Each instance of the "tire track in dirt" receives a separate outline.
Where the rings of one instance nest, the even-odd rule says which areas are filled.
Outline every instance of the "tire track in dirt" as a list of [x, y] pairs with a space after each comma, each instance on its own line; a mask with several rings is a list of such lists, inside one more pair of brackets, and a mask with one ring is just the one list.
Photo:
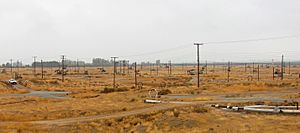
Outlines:
[[175, 101], [166, 102], [159, 104], [157, 104], [152, 107], [122, 112], [120, 112], [113, 114], [99, 115], [95, 116], [91, 116], [72, 118], [68, 118], [52, 120], [42, 120], [34, 121], [22, 122], [10, 121], [4, 122], [0, 122], [0, 126], [6, 126], [18, 124], [26, 124], [39, 125], [40, 127], [44, 127], [48, 128], [52, 126], [62, 126], [74, 124], [79, 123], [83, 123], [88, 122], [105, 119], [117, 118], [129, 116], [136, 115], [153, 112], [166, 110], [178, 107], [181, 107], [201, 104], [202, 105], [206, 105], [218, 103], [219, 104], [233, 103], [237, 103], [253, 101], [258, 101], [256, 100], [234, 100], [216, 99], [218, 100], [202, 101], [185, 102]]
[[176, 107], [185, 106], [184, 104], [159, 104], [161, 105], [156, 105], [152, 107], [148, 108], [134, 110], [130, 111], [120, 112], [113, 114], [102, 115], [92, 116], [81, 117], [73, 118], [69, 118], [53, 120], [45, 120], [37, 121], [19, 122], [10, 121], [4, 122], [0, 122], [0, 126], [6, 126], [20, 124], [26, 124], [39, 125], [43, 127], [58, 126], [62, 126], [69, 125], [77, 123], [82, 123], [94, 121], [104, 119], [117, 118], [135, 115], [146, 113], [150, 113], [152, 112], [166, 110], [171, 109]]
[[[142, 114], [172, 109], [177, 107], [181, 107], [202, 104], [200, 105], [215, 103], [226, 103], [225, 101], [221, 101], [218, 100], [214, 101], [206, 101], [186, 102], [168, 102], [160, 104], [158, 104], [152, 107], [148, 108], [138, 109], [130, 111], [120, 112], [113, 114], [99, 115], [95, 116], [91, 116], [72, 118], [68, 118], [52, 120], [44, 120], [34, 121], [20, 122], [10, 121], [4, 122], [0, 122], [0, 126], [6, 126], [20, 124], [25, 124], [38, 125], [40, 129], [41, 128], [44, 127], [44, 128], [48, 128], [52, 126], [64, 126], [79, 123], [91, 122], [93, 121], [105, 119], [118, 118], [129, 116]], [[231, 101], [231, 103], [236, 102], [242, 102], [240, 101]]]

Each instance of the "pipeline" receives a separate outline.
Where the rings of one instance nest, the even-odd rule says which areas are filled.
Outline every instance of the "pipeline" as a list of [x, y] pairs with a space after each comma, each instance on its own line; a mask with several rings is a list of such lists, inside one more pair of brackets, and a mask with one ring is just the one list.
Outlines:
[[144, 104], [145, 103], [155, 104], [162, 103], [161, 101], [157, 100], [144, 100]]
[[237, 111], [243, 111], [252, 112], [269, 113], [275, 113], [292, 114], [300, 114], [298, 103], [297, 106], [275, 106], [261, 105], [247, 106], [243, 107], [231, 106], [224, 106], [216, 104], [217, 105], [211, 105], [211, 107], [220, 108], [228, 110]]

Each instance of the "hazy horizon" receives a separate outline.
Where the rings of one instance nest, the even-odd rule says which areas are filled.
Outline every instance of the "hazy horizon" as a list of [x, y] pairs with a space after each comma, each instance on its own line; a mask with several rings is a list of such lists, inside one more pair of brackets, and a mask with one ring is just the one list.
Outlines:
[[[142, 61], [149, 61], [154, 62], [159, 59], [163, 62], [170, 60], [173, 62], [196, 62], [196, 47], [192, 44], [195, 42], [211, 42], [252, 39], [296, 35], [300, 35], [300, 1], [294, 0], [242, 0], [188, 0], [184, 1], [178, 0], [153, 0], [149, 1], [137, 0], [128, 0], [124, 1], [118, 0], [53, 0], [49, 1], [41, 0], [11, 0], [7, 1], [0, 1], [0, 44], [1, 48], [0, 64], [6, 63], [11, 59], [15, 60], [20, 60], [29, 65], [33, 60], [33, 56], [38, 56], [38, 59], [59, 61], [61, 55], [66, 55], [67, 59], [75, 60], [77, 59], [89, 62], [94, 58], [98, 57], [108, 59], [112, 56], [118, 56], [122, 59], [141, 62]], [[300, 56], [300, 36], [296, 37], [261, 41], [219, 44], [208, 44], [201, 47], [201, 61], [220, 62], [232, 61], [236, 62], [269, 61], [273, 59], [278, 62], [281, 58], [282, 53], [287, 61], [298, 61], [298, 56]]]

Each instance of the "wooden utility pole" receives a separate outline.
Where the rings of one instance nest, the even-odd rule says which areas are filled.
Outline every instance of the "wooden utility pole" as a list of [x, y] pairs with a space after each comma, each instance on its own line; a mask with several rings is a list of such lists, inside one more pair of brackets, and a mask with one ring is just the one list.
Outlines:
[[208, 70], [208, 64], [206, 59], [205, 69], [206, 73], [207, 76]]
[[159, 65], [160, 64], [156, 63], [156, 71], [158, 77], [159, 75]]
[[260, 65], [258, 63], [258, 70], [257, 68], [258, 76], [258, 81], [260, 81]]
[[41, 76], [43, 80], [44, 78], [44, 73], [43, 64], [43, 60], [41, 60], [41, 73], [42, 71]]
[[35, 77], [36, 75], [36, 60], [37, 56], [32, 57], [34, 58], [33, 67], [34, 71], [33, 69], [34, 75]]
[[137, 81], [137, 63], [135, 61], [134, 66], [134, 75], [135, 83], [135, 87], [136, 89], [138, 84]]
[[273, 65], [273, 70], [272, 77], [273, 75], [273, 80], [275, 80], [275, 69]]
[[86, 69], [85, 70], [86, 66], [84, 61], [83, 64], [84, 73]]
[[121, 73], [125, 74], [126, 62], [126, 60], [123, 60], [123, 72]]
[[118, 61], [119, 65], [119, 72], [121, 75], [122, 71], [122, 61], [120, 61], [122, 60]]
[[252, 72], [253, 77], [254, 76], [255, 70], [255, 63], [253, 61]]
[[171, 76], [172, 74], [172, 63], [173, 62], [169, 61], [170, 74]]
[[76, 68], [77, 68], [76, 72], [79, 73], [79, 62], [77, 58], [76, 64]]
[[204, 44], [202, 43], [195, 43], [193, 44], [197, 46], [197, 86], [199, 89], [200, 85], [200, 55], [199, 46]]
[[291, 74], [291, 62], [289, 60], [289, 74]]
[[282, 55], [281, 66], [281, 80], [285, 79], [284, 78], [284, 55]]
[[62, 82], [64, 82], [65, 68], [65, 55], [62, 55], [62, 71], [61, 69]]
[[17, 60], [17, 72], [19, 75], [19, 60]]
[[245, 65], [244, 68], [245, 66], [244, 70], [245, 68], [245, 73], [247, 73], [247, 63], [243, 64]]
[[215, 73], [215, 61], [213, 64], [213, 73]]
[[228, 62], [227, 71], [227, 82], [231, 81], [230, 80], [230, 72], [231, 70], [230, 65], [230, 61]]
[[128, 59], [127, 64], [127, 73], [129, 76], [130, 72], [130, 61]]
[[152, 70], [151, 72], [152, 66], [152, 65], [149, 61], [148, 66], [149, 64], [149, 72], [151, 76], [152, 74]]
[[116, 60], [115, 62], [116, 58], [119, 58], [117, 57], [111, 57], [113, 60], [113, 88], [116, 88], [115, 77], [116, 79]]
[[14, 78], [13, 73], [13, 60], [11, 58], [10, 60], [11, 64], [10, 62], [11, 72], [11, 77]]
[[166, 67], [168, 68], [168, 75], [170, 75], [170, 67], [169, 63], [166, 63]]

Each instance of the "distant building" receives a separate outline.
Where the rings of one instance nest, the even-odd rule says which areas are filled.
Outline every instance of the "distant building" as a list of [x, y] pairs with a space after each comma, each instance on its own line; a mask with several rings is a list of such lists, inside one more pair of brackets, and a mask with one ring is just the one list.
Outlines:
[[156, 64], [159, 65], [160, 65], [161, 61], [160, 60], [156, 60]]
[[[59, 67], [60, 65], [60, 63], [56, 61], [45, 61], [44, 63], [43, 61], [43, 66], [46, 67]], [[36, 62], [32, 63], [32, 67], [33, 66], [35, 65], [37, 67], [41, 67], [41, 62]]]
[[112, 61], [107, 60], [100, 58], [94, 58], [92, 61], [92, 66], [101, 66], [99, 67], [107, 66], [111, 66], [113, 64]]

